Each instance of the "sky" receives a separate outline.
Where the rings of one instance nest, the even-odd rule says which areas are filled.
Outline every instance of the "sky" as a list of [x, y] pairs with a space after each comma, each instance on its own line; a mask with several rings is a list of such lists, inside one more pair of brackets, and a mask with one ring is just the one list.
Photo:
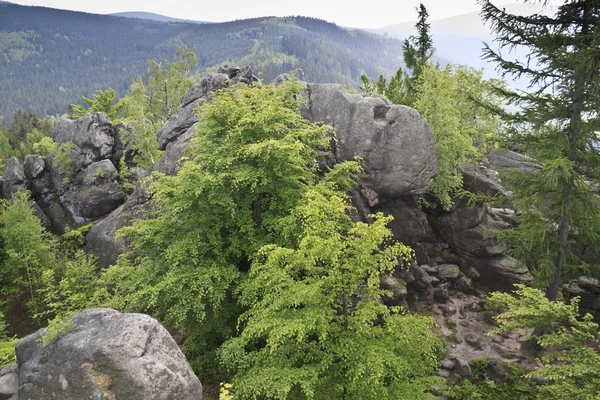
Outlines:
[[[299, 15], [320, 18], [346, 27], [367, 28], [376, 28], [417, 19], [415, 8], [422, 1], [430, 12], [430, 19], [435, 20], [480, 10], [475, 0], [379, 0], [373, 3], [369, 1], [343, 0], [228, 0], [222, 3], [211, 0], [171, 0], [167, 1], [145, 0], [7, 0], [13, 3], [25, 5], [32, 5], [102, 14], [129, 11], [145, 11], [183, 19], [216, 22], [221, 22], [255, 17], [272, 16], [292, 16]], [[515, 1], [492, 1], [499, 5]]]

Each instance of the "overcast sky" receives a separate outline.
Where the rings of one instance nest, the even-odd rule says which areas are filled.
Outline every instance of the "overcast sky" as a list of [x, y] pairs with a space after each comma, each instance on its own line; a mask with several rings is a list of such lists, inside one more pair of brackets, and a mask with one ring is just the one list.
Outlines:
[[[183, 19], [219, 22], [255, 17], [270, 16], [285, 16], [300, 15], [320, 18], [346, 27], [376, 28], [416, 19], [415, 7], [422, 1], [429, 10], [431, 19], [439, 19], [479, 10], [475, 0], [389, 0], [368, 1], [336, 0], [229, 0], [225, 1], [179, 0], [160, 1], [150, 0], [7, 0], [16, 4], [33, 5], [103, 14], [127, 11], [145, 11]], [[515, 0], [496, 0], [495, 4], [515, 3]]]

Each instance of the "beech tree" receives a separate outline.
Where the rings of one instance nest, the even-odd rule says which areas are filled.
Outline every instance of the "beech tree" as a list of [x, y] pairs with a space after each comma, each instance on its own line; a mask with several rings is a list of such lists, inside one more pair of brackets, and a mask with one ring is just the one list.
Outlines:
[[260, 249], [242, 289], [241, 303], [250, 309], [240, 317], [241, 334], [227, 343], [219, 352], [223, 361], [234, 373], [231, 390], [235, 398], [244, 399], [268, 398], [273, 399], [303, 398], [308, 399], [427, 399], [432, 395], [428, 392], [436, 381], [433, 375], [444, 352], [443, 343], [432, 335], [433, 320], [428, 317], [406, 315], [400, 308], [390, 309], [381, 302], [384, 291], [380, 289], [379, 277], [381, 273], [396, 269], [399, 259], [407, 263], [414, 255], [412, 249], [392, 241], [392, 233], [385, 225], [393, 218], [375, 214], [373, 224], [353, 223], [348, 212], [349, 197], [326, 181], [309, 190], [296, 213], [303, 223], [298, 246], [290, 247], [268, 245]]
[[[480, 0], [484, 20], [488, 22], [497, 36], [499, 51], [486, 44], [485, 57], [496, 64], [505, 76], [529, 79], [530, 93], [512, 91], [505, 89], [498, 90], [519, 111], [503, 114], [508, 127], [505, 138], [507, 143], [533, 157], [540, 165], [536, 170], [519, 172], [510, 179], [509, 186], [521, 211], [518, 228], [503, 234], [516, 256], [525, 261], [537, 272], [540, 279], [547, 287], [546, 296], [555, 301], [565, 271], [590, 267], [586, 253], [600, 251], [600, 200], [594, 188], [600, 177], [600, 156], [597, 149], [600, 124], [600, 2], [596, 0], [570, 0], [559, 6], [554, 16], [533, 15], [528, 17], [509, 14], [486, 0]], [[499, 50], [523, 46], [530, 52], [524, 61], [504, 57]]]

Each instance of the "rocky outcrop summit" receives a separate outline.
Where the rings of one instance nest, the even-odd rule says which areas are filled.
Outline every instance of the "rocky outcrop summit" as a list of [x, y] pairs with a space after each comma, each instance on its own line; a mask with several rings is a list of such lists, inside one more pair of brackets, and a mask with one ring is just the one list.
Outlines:
[[123, 314], [110, 309], [89, 309], [70, 318], [66, 332], [58, 334], [48, 345], [43, 342], [44, 336], [49, 334], [45, 328], [17, 342], [17, 368], [12, 367], [12, 373], [18, 372], [18, 396], [22, 399], [33, 400], [62, 399], [66, 400], [81, 399], [175, 400], [202, 400], [202, 386], [171, 336], [155, 319], [143, 314]]
[[119, 136], [119, 129], [113, 125], [103, 112], [92, 115], [87, 115], [75, 121], [63, 119], [54, 130], [54, 141], [58, 144], [69, 144], [71, 149], [68, 155], [71, 160], [70, 171], [65, 171], [52, 156], [29, 155], [25, 156], [23, 168], [15, 157], [7, 161], [2, 184], [3, 197], [9, 198], [19, 190], [28, 190], [35, 201], [36, 212], [47, 227], [58, 234], [106, 216], [124, 202], [126, 195], [116, 181], [118, 174], [117, 167], [123, 151]]
[[314, 122], [321, 121], [332, 126], [336, 130], [337, 142], [334, 152], [338, 162], [350, 160], [359, 155], [365, 160], [365, 173], [360, 181], [362, 188], [392, 198], [405, 195], [426, 193], [432, 183], [437, 171], [437, 167], [433, 137], [429, 126], [423, 117], [410, 107], [395, 105], [380, 97], [366, 94], [350, 94], [345, 92], [340, 85], [330, 84], [308, 84], [306, 89], [308, 104], [303, 113], [306, 118]]

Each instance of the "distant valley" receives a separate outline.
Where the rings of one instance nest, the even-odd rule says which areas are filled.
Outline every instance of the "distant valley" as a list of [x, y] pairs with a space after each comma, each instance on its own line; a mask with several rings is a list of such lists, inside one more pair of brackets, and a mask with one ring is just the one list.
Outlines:
[[184, 45], [194, 50], [200, 59], [198, 74], [213, 70], [222, 64], [248, 64], [267, 81], [281, 73], [301, 68], [304, 80], [315, 82], [338, 82], [356, 88], [361, 71], [373, 76], [392, 73], [401, 63], [401, 41], [358, 30], [348, 29], [318, 19], [299, 17], [279, 18], [267, 17], [221, 23], [162, 22], [145, 19], [136, 19], [0, 3], [0, 84], [3, 100], [0, 104], [0, 114], [6, 122], [19, 108], [45, 114], [65, 113], [69, 103], [81, 102], [81, 95], [89, 96], [98, 89], [114, 88], [120, 97], [124, 95], [136, 77], [145, 74], [147, 59], [163, 60], [172, 59], [178, 46]]

